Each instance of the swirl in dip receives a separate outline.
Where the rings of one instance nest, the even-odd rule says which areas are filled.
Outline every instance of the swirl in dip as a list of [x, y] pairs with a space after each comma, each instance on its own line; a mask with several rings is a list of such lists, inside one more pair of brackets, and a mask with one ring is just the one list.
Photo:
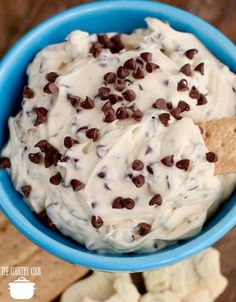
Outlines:
[[148, 252], [162, 248], [174, 241], [195, 235], [200, 231], [206, 219], [233, 190], [235, 183], [235, 175], [214, 176], [214, 162], [207, 160], [206, 154], [208, 150], [202, 138], [201, 131], [194, 121], [212, 119], [235, 115], [236, 93], [236, 77], [229, 69], [218, 61], [192, 34], [175, 31], [168, 25], [156, 19], [147, 18], [148, 28], [137, 30], [130, 35], [109, 34], [93, 35], [77, 30], [71, 33], [65, 42], [47, 47], [38, 53], [27, 69], [28, 83], [23, 92], [22, 109], [15, 118], [9, 119], [10, 139], [3, 153], [2, 166], [9, 167], [10, 175], [16, 189], [22, 193], [27, 204], [38, 214], [46, 213], [52, 222], [62, 233], [71, 237], [91, 250], [120, 253], [137, 251]]

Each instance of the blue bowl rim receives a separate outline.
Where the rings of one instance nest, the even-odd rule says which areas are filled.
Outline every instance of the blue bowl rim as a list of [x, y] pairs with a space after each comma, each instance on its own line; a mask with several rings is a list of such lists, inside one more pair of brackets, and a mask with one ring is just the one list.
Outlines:
[[[39, 230], [27, 220], [25, 216], [16, 209], [0, 183], [1, 203], [1, 208], [5, 214], [18, 230], [40, 247], [55, 255], [60, 258], [72, 263], [99, 270], [112, 271], [143, 271], [170, 265], [189, 257], [212, 245], [231, 229], [236, 224], [236, 205], [219, 221], [205, 233], [199, 235], [191, 240], [172, 250], [165, 251], [158, 255], [154, 253], [132, 257], [124, 255], [108, 255], [87, 253], [67, 246], [55, 240]], [[142, 9], [149, 8], [157, 9], [161, 12], [176, 15], [180, 18], [187, 18], [196, 24], [195, 26], [204, 27], [213, 39], [214, 43], [219, 43], [224, 46], [228, 55], [235, 59], [235, 45], [220, 32], [208, 23], [197, 17], [181, 9], [165, 4], [141, 0], [136, 0], [132, 1], [102, 1], [76, 6], [54, 16], [39, 24], [22, 37], [8, 52], [2, 60], [0, 64], [0, 78], [4, 75], [5, 69], [8, 69], [8, 64], [21, 49], [34, 35], [38, 35], [49, 27], [55, 25], [65, 18], [75, 15], [79, 15], [94, 9], [113, 9], [117, 8], [122, 9], [130, 8], [130, 5], [135, 6], [137, 10]]]

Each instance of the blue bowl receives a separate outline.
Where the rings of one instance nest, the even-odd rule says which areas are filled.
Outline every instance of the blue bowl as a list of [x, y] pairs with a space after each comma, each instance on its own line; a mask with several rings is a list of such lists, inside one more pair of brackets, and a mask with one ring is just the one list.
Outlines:
[[[0, 102], [1, 106], [0, 121], [0, 149], [8, 139], [7, 122], [9, 116], [13, 115], [20, 109], [21, 97], [20, 93], [26, 80], [25, 69], [36, 53], [47, 45], [63, 41], [66, 36], [73, 30], [80, 29], [93, 33], [112, 31], [129, 32], [136, 28], [145, 27], [144, 18], [148, 16], [160, 18], [166, 20], [177, 30], [191, 32], [197, 36], [215, 56], [230, 67], [232, 71], [236, 72], [236, 46], [222, 34], [210, 25], [198, 18], [182, 10], [163, 4], [145, 1], [100, 1], [98, 2], [76, 7], [59, 14], [37, 26], [23, 37], [7, 54], [2, 61], [0, 67], [0, 87], [1, 97]], [[94, 269], [109, 271], [143, 271], [158, 268], [172, 264], [191, 256], [215, 243], [236, 224], [236, 194], [232, 195], [228, 200], [224, 202], [215, 215], [205, 225], [201, 233], [191, 239], [182, 241], [177, 244], [165, 249], [151, 254], [113, 255], [103, 255], [89, 251], [77, 243], [62, 235], [54, 232], [41, 224], [36, 217], [22, 200], [20, 196], [14, 189], [6, 171], [0, 170], [0, 203], [3, 211], [10, 220], [23, 234], [45, 250], [71, 263], [78, 264]]]

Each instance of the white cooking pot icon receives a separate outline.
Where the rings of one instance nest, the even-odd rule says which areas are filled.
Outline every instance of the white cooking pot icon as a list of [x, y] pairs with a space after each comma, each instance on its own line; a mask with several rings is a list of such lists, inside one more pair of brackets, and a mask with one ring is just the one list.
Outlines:
[[13, 281], [8, 284], [9, 285], [8, 289], [10, 290], [10, 294], [13, 299], [22, 300], [30, 299], [33, 297], [35, 288], [35, 283], [28, 280], [23, 277], [19, 277], [18, 279]]

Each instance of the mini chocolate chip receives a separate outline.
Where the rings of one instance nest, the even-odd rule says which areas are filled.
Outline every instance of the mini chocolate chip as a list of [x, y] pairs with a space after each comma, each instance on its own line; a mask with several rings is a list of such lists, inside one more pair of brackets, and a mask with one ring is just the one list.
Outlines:
[[116, 78], [116, 74], [113, 72], [109, 72], [104, 75], [104, 79], [106, 83], [111, 84], [115, 82]]
[[7, 157], [4, 157], [0, 158], [0, 168], [4, 169], [12, 167], [11, 166], [10, 159]]
[[126, 198], [123, 200], [125, 208], [129, 210], [133, 209], [135, 206], [135, 201], [133, 199], [129, 198]]
[[201, 63], [197, 65], [194, 69], [194, 71], [200, 72], [200, 74], [204, 75], [204, 63]]
[[157, 195], [153, 196], [149, 202], [149, 205], [152, 206], [154, 205], [159, 206], [162, 204], [162, 198], [160, 194], [155, 194]]
[[109, 89], [111, 88], [105, 87], [100, 87], [98, 90], [98, 94], [102, 101], [103, 100], [107, 100], [109, 96], [111, 90]]
[[114, 84], [114, 86], [115, 90], [120, 92], [124, 90], [126, 86], [126, 82], [125, 81], [121, 79], [117, 79]]
[[173, 109], [173, 105], [172, 102], [167, 102], [167, 108], [168, 110], [172, 110]]
[[160, 98], [158, 98], [152, 106], [153, 108], [162, 110], [166, 110], [167, 108], [167, 104], [165, 100], [166, 99]]
[[177, 107], [170, 112], [173, 117], [178, 120], [182, 119], [182, 116], [180, 115], [182, 111], [181, 112], [181, 108]]
[[44, 163], [45, 167], [48, 168], [52, 166], [52, 165], [57, 166], [58, 160], [59, 162], [62, 156], [56, 148], [49, 144], [47, 144], [45, 152]]
[[128, 100], [126, 101], [131, 102], [135, 100], [136, 96], [135, 92], [133, 90], [129, 89], [127, 90], [125, 90], [122, 94], [125, 100]]
[[71, 181], [71, 185], [73, 189], [73, 191], [77, 192], [78, 191], [82, 190], [85, 186], [85, 184], [84, 184], [80, 181], [77, 179], [72, 179]]
[[167, 127], [169, 126], [170, 114], [168, 113], [163, 113], [159, 115], [159, 119], [164, 126]]
[[145, 63], [144, 62], [140, 57], [137, 57], [136, 59], [136, 63], [142, 67], [143, 67]]
[[123, 101], [123, 98], [121, 96], [113, 94], [110, 94], [109, 96], [109, 100], [112, 105], [117, 104], [115, 103], [119, 102]]
[[110, 38], [111, 41], [115, 43], [122, 41], [121, 40], [121, 34], [119, 33], [117, 34], [116, 34]]
[[87, 95], [85, 99], [82, 103], [81, 101], [81, 106], [83, 109], [87, 109], [89, 110], [94, 108], [94, 103], [92, 99], [89, 97]]
[[183, 79], [179, 81], [177, 85], [177, 90], [183, 92], [183, 91], [187, 91], [189, 89], [187, 80], [185, 79]]
[[148, 234], [149, 232], [150, 234], [151, 229], [151, 225], [146, 223], [139, 223], [138, 226], [138, 233], [140, 236], [144, 236]]
[[26, 98], [33, 98], [34, 96], [34, 91], [28, 86], [24, 86], [22, 96]]
[[138, 110], [134, 110], [131, 116], [133, 119], [137, 121], [141, 121], [143, 117], [143, 114], [141, 110], [137, 109]]
[[129, 117], [129, 115], [126, 108], [124, 107], [119, 107], [116, 112], [117, 119], [121, 119], [119, 120], [125, 119]]
[[136, 70], [136, 71], [133, 72], [132, 75], [135, 79], [143, 79], [145, 76], [144, 70], [140, 67], [139, 66]]
[[38, 153], [30, 153], [28, 156], [29, 160], [34, 163], [37, 164], [39, 164], [41, 160], [41, 156], [40, 152], [36, 152]]
[[29, 198], [30, 194], [31, 194], [32, 188], [30, 185], [25, 185], [21, 187], [21, 190], [23, 194], [26, 198]]
[[78, 141], [69, 136], [66, 136], [64, 139], [64, 146], [67, 148], [71, 148], [76, 144], [78, 144]]
[[185, 52], [185, 56], [189, 59], [193, 59], [193, 58], [198, 52], [198, 50], [196, 49], [190, 49]]
[[205, 96], [202, 94], [200, 94], [200, 96], [197, 101], [197, 105], [199, 106], [200, 105], [204, 105], [208, 103], [206, 96]]
[[98, 42], [104, 45], [105, 44], [109, 41], [109, 38], [107, 34], [97, 34], [97, 38]]
[[145, 182], [145, 179], [143, 175], [137, 175], [139, 176], [132, 177], [132, 181], [135, 185], [138, 189], [139, 188], [143, 186]]
[[217, 162], [218, 161], [218, 157], [217, 154], [216, 154], [213, 152], [207, 152], [206, 155], [206, 160], [211, 163]]
[[96, 175], [100, 178], [105, 178], [106, 174], [105, 172], [100, 172]]
[[103, 222], [103, 221], [101, 217], [97, 216], [92, 216], [91, 219], [91, 223], [94, 228], [99, 229], [101, 226], [102, 228]]
[[70, 102], [73, 107], [76, 108], [79, 103], [81, 98], [78, 96], [73, 95], [69, 93], [67, 94], [67, 98]]
[[131, 70], [135, 70], [136, 66], [136, 63], [134, 59], [132, 58], [128, 59], [126, 62], [125, 60], [124, 67]]
[[59, 74], [55, 72], [50, 72], [46, 74], [46, 78], [48, 82], [54, 83], [55, 81], [59, 76]]
[[117, 69], [117, 76], [121, 79], [125, 79], [129, 74], [128, 68], [127, 70], [125, 67], [121, 66]]
[[144, 61], [149, 62], [152, 60], [152, 53], [148, 52], [144, 52], [140, 54], [140, 56]]
[[98, 139], [99, 133], [99, 129], [95, 128], [91, 128], [86, 131], [86, 136], [94, 141], [97, 141]]
[[48, 94], [52, 94], [53, 96], [57, 96], [59, 92], [59, 90], [55, 83], [52, 83], [50, 82], [48, 83], [44, 86], [43, 91]]
[[117, 117], [116, 114], [113, 109], [111, 110], [109, 110], [105, 112], [105, 116], [104, 121], [108, 123], [110, 123], [114, 121], [114, 119], [115, 121]]
[[49, 181], [50, 181], [51, 184], [55, 185], [59, 185], [61, 183], [62, 177], [59, 171], [57, 174], [51, 177]]
[[116, 198], [115, 198], [112, 204], [112, 208], [119, 209], [121, 209], [125, 207], [123, 198], [122, 197], [118, 197]]
[[42, 152], [44, 153], [44, 151], [45, 153], [48, 147], [49, 145], [50, 147], [50, 145], [47, 140], [42, 140], [40, 141], [36, 144], [35, 145], [34, 147], [38, 147], [41, 151]]
[[185, 111], [190, 111], [190, 105], [184, 101], [179, 101], [178, 106], [176, 107], [180, 108], [181, 113]]
[[187, 76], [191, 76], [191, 68], [190, 64], [186, 64], [184, 65], [180, 68], [180, 72], [181, 72]]
[[148, 73], [152, 73], [153, 71], [160, 68], [160, 66], [159, 65], [152, 62], [148, 62], [146, 65], [146, 70]]
[[110, 101], [108, 101], [102, 106], [101, 110], [105, 113], [110, 110], [112, 110], [112, 106]]
[[198, 99], [200, 97], [200, 93], [198, 89], [194, 86], [192, 86], [190, 92], [189, 91], [189, 96], [194, 99]]
[[153, 149], [149, 146], [148, 146], [145, 152], [145, 154], [149, 154], [152, 153]]
[[176, 167], [185, 171], [187, 171], [189, 167], [190, 162], [191, 161], [187, 159], [183, 159], [176, 162]]
[[97, 43], [95, 42], [93, 43], [92, 43], [90, 48], [90, 52], [93, 56], [94, 58], [98, 57], [100, 53], [102, 50], [101, 46]]
[[161, 163], [166, 166], [168, 167], [172, 167], [174, 164], [174, 155], [168, 155], [170, 156], [165, 156], [165, 157], [161, 159]]
[[154, 174], [153, 168], [151, 164], [146, 167], [146, 168], [148, 172], [152, 175]]
[[39, 126], [41, 124], [45, 123], [47, 119], [47, 115], [48, 111], [46, 108], [42, 107], [37, 107], [33, 109], [36, 114], [36, 119], [34, 123], [34, 126]]
[[132, 169], [136, 171], [139, 171], [143, 170], [144, 166], [144, 163], [140, 160], [134, 160], [132, 164]]

